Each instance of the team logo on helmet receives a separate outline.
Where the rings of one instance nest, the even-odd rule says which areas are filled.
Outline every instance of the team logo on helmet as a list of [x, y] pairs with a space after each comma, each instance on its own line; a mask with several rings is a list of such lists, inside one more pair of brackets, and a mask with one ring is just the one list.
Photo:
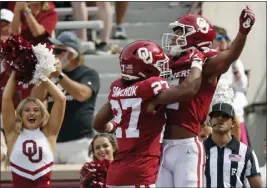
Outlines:
[[147, 49], [148, 48], [142, 47], [137, 50], [138, 56], [139, 58], [143, 60], [143, 62], [147, 64], [151, 64], [153, 61], [153, 59], [152, 52]]

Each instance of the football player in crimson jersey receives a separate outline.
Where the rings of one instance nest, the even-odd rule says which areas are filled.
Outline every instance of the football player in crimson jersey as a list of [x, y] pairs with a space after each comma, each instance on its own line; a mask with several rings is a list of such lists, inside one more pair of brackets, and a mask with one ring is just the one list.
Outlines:
[[194, 99], [190, 101], [173, 104], [167, 106], [167, 122], [164, 135], [163, 146], [163, 153], [158, 180], [156, 184], [160, 187], [203, 187], [203, 169], [205, 162], [203, 146], [197, 137], [200, 131], [201, 127], [207, 116], [209, 111], [211, 101], [216, 88], [217, 82], [221, 74], [227, 71], [231, 64], [238, 58], [242, 51], [246, 41], [247, 35], [251, 29], [255, 21], [255, 17], [252, 11], [248, 7], [242, 10], [239, 20], [239, 31], [234, 41], [229, 49], [220, 53], [209, 48], [215, 37], [215, 32], [212, 25], [206, 19], [199, 15], [195, 15], [189, 14], [179, 18], [174, 22], [169, 24], [173, 32], [164, 34], [162, 40], [163, 46], [170, 50], [170, 67], [173, 73], [170, 79], [170, 85], [175, 85], [182, 84], [188, 75], [191, 64], [187, 51], [196, 48], [203, 52], [205, 56], [205, 65], [203, 66], [201, 86], [197, 95]]
[[[120, 55], [120, 64], [122, 77], [114, 81], [111, 85], [107, 103], [103, 106], [97, 114], [93, 122], [93, 127], [99, 132], [113, 132], [116, 128], [116, 135], [118, 143], [118, 153], [115, 159], [110, 165], [107, 176], [107, 184], [109, 187], [116, 186], [137, 186], [154, 187], [156, 180], [160, 163], [161, 149], [161, 139], [162, 133], [166, 120], [165, 114], [166, 110], [166, 104], [170, 104], [176, 102], [190, 100], [194, 97], [199, 88], [201, 80], [201, 73], [204, 55], [196, 49], [190, 51], [190, 61], [192, 61], [191, 72], [185, 82], [177, 87], [169, 88], [167, 81], [162, 77], [167, 76], [170, 72], [168, 68], [168, 58], [164, 53], [160, 46], [151, 41], [144, 40], [142, 41], [135, 41], [124, 48]], [[153, 106], [148, 105], [153, 98], [156, 102]]]

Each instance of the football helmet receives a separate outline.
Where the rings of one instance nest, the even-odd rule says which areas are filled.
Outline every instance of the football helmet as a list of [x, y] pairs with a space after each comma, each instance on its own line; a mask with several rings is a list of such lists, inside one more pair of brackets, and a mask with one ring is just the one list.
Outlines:
[[165, 33], [162, 38], [162, 47], [170, 51], [172, 55], [175, 55], [187, 50], [188, 49], [192, 48], [197, 46], [201, 48], [206, 48], [211, 46], [216, 35], [215, 31], [213, 27], [209, 21], [203, 17], [199, 15], [189, 14], [186, 15], [179, 18], [174, 22], [170, 23], [169, 26], [172, 29], [173, 33]]
[[159, 76], [167, 78], [171, 72], [169, 68], [169, 59], [162, 49], [159, 45], [152, 41], [146, 40], [138, 40], [131, 43], [124, 48], [120, 54], [119, 58], [120, 60], [120, 66], [123, 79], [127, 80], [131, 80], [146, 79], [155, 76]]

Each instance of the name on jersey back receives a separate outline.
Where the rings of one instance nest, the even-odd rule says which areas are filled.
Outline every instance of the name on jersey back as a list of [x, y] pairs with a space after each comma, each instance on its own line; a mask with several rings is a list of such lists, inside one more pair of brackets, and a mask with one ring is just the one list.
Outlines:
[[113, 89], [112, 97], [129, 97], [136, 96], [136, 91], [138, 87], [139, 86], [133, 86], [122, 89], [123, 88], [117, 87], [115, 86]]

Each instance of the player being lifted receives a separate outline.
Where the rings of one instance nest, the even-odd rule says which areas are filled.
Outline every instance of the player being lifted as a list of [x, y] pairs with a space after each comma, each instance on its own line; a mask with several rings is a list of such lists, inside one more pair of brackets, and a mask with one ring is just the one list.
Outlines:
[[206, 19], [199, 15], [189, 14], [179, 18], [175, 22], [169, 23], [173, 33], [164, 34], [162, 40], [163, 46], [170, 50], [170, 68], [173, 74], [170, 78], [170, 85], [174, 85], [183, 84], [184, 80], [188, 79], [191, 65], [188, 49], [199, 49], [205, 56], [205, 63], [203, 67], [201, 85], [197, 96], [191, 101], [176, 103], [167, 106], [167, 121], [163, 144], [163, 153], [160, 171], [157, 183], [157, 187], [203, 187], [203, 172], [205, 161], [205, 154], [202, 143], [197, 139], [202, 125], [206, 119], [209, 111], [211, 101], [221, 74], [227, 71], [231, 64], [240, 56], [246, 41], [247, 35], [253, 26], [255, 19], [253, 12], [248, 8], [242, 10], [239, 20], [239, 31], [234, 41], [229, 49], [220, 53], [209, 48], [214, 40], [215, 32], [212, 25]]

